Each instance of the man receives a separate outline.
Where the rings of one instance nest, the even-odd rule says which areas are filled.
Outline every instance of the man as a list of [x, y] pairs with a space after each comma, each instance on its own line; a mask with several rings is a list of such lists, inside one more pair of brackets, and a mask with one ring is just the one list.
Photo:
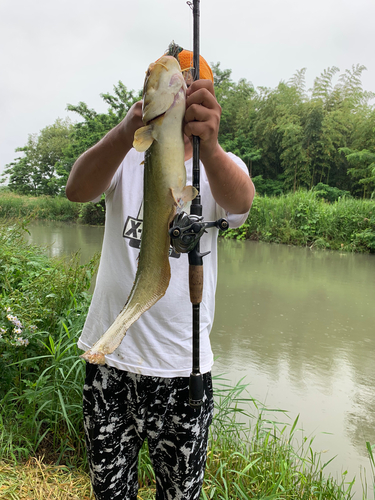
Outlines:
[[[204, 286], [201, 307], [201, 367], [204, 385], [203, 405], [199, 408], [189, 407], [189, 376], [191, 369], [191, 307], [188, 291], [188, 260], [186, 254], [171, 254], [171, 280], [166, 294], [130, 328], [118, 349], [106, 358], [106, 366], [87, 365], [84, 393], [84, 423], [92, 483], [97, 500], [136, 500], [138, 488], [137, 473], [138, 453], [146, 436], [156, 477], [156, 499], [198, 499], [203, 481], [207, 447], [208, 431], [213, 412], [212, 384], [210, 371], [213, 363], [209, 335], [213, 322], [217, 259], [217, 229], [211, 229], [201, 238], [201, 252], [211, 251], [204, 259]], [[124, 120], [77, 160], [72, 169], [66, 188], [69, 200], [83, 202], [97, 199], [104, 191], [106, 196], [106, 223], [102, 254], [95, 291], [83, 332], [78, 345], [85, 350], [89, 349], [113, 322], [125, 303], [135, 276], [142, 223], [143, 173], [143, 155], [132, 148], [135, 131], [142, 126], [142, 102], [137, 102], [128, 112]], [[246, 167], [240, 159], [223, 151], [218, 143], [221, 109], [215, 98], [212, 72], [205, 60], [200, 58], [200, 80], [192, 82], [187, 71], [187, 100], [184, 129], [185, 137], [185, 162], [188, 184], [192, 184], [192, 135], [200, 136], [201, 182], [200, 190], [204, 220], [214, 220], [225, 215], [232, 227], [239, 226], [245, 221], [254, 196], [254, 188]], [[193, 53], [183, 50], [179, 55], [182, 70], [188, 70]]]

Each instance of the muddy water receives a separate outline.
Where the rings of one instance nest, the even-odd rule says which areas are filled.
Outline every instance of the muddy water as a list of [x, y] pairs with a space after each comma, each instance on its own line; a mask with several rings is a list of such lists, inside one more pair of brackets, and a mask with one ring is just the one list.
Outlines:
[[[216, 359], [214, 374], [224, 374], [234, 384], [244, 376], [251, 396], [271, 407], [287, 410], [291, 422], [299, 415], [299, 427], [304, 437], [314, 436], [314, 451], [323, 451], [323, 462], [337, 456], [326, 469], [334, 475], [347, 470], [349, 479], [357, 475], [356, 499], [362, 498], [362, 489], [359, 477], [365, 467], [371, 485], [369, 461], [366, 452], [366, 441], [375, 444], [375, 256], [312, 251], [305, 249], [251, 242], [219, 241], [219, 273], [216, 316], [212, 337], [212, 343]], [[80, 249], [83, 262], [101, 247], [103, 228], [58, 224], [39, 224], [31, 227], [30, 241], [45, 246], [49, 255], [69, 254]]]

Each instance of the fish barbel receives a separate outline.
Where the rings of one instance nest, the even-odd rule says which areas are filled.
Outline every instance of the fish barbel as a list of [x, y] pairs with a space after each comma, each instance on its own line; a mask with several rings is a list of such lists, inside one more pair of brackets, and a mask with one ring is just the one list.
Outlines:
[[191, 186], [186, 186], [186, 174], [184, 157], [183, 121], [186, 103], [186, 85], [178, 61], [172, 56], [164, 56], [149, 66], [146, 76], [143, 93], [143, 111], [142, 118], [145, 126], [135, 132], [133, 145], [137, 151], [145, 151], [144, 174], [144, 212], [140, 251], [135, 281], [124, 307], [114, 322], [94, 346], [82, 355], [85, 360], [94, 364], [105, 364], [105, 355], [112, 353], [120, 344], [130, 326], [165, 294], [169, 284], [171, 274], [169, 260], [170, 237], [168, 232], [170, 224], [175, 215], [177, 206], [182, 206], [196, 196], [197, 190]]

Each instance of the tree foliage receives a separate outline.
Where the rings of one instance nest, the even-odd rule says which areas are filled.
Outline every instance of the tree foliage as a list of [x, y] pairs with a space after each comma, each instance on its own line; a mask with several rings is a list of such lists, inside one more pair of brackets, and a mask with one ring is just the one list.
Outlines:
[[[219, 141], [225, 151], [230, 151], [242, 158], [256, 182], [259, 193], [271, 195], [305, 188], [310, 189], [319, 184], [337, 188], [338, 192], [349, 192], [352, 196], [371, 197], [375, 191], [374, 166], [375, 144], [375, 109], [373, 103], [375, 94], [364, 90], [361, 80], [365, 67], [358, 64], [340, 74], [339, 68], [333, 66], [324, 70], [315, 80], [311, 89], [306, 90], [306, 68], [299, 70], [286, 82], [281, 81], [276, 88], [254, 87], [252, 83], [243, 79], [233, 82], [230, 69], [220, 69], [220, 63], [212, 64], [216, 96], [222, 109], [219, 137]], [[66, 108], [80, 117], [76, 123], [60, 120], [42, 130], [39, 134], [30, 135], [27, 145], [16, 150], [24, 154], [6, 167], [10, 189], [19, 193], [46, 194], [63, 194], [67, 178], [75, 161], [81, 154], [99, 141], [105, 134], [122, 120], [133, 103], [141, 98], [141, 92], [129, 91], [123, 83], [119, 82], [111, 93], [100, 94], [108, 106], [107, 113], [98, 113], [83, 101]]]
[[16, 151], [24, 154], [18, 158], [5, 169], [5, 174], [9, 176], [9, 188], [21, 194], [42, 195], [55, 195], [59, 193], [61, 188], [59, 166], [65, 151], [70, 143], [70, 136], [72, 129], [72, 125], [69, 119], [63, 120], [58, 118], [53, 125], [48, 126], [41, 130], [39, 134], [30, 134], [26, 146], [18, 148]]

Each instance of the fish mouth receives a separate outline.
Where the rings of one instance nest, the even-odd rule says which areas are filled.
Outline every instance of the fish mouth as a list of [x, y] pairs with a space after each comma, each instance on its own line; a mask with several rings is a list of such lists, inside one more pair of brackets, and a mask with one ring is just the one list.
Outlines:
[[165, 115], [167, 111], [164, 112], [154, 117], [146, 123], [147, 126], [151, 124], [157, 120], [165, 116]]

